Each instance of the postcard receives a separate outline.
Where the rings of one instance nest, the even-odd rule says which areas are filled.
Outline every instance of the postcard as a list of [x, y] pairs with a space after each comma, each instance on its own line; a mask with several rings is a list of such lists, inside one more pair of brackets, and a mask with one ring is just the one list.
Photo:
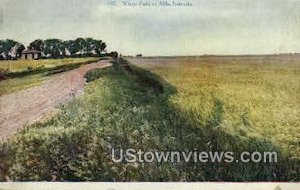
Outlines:
[[215, 190], [240, 189], [300, 190], [300, 0], [294, 0], [91, 0], [0, 0], [0, 190], [38, 190], [135, 189], [157, 190], [174, 189], [210, 189]]

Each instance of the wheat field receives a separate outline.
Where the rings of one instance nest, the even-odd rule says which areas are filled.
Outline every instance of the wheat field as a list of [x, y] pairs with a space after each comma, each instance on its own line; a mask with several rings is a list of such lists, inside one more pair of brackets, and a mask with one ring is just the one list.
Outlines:
[[191, 112], [199, 116], [198, 124], [202, 124], [211, 117], [216, 99], [220, 100], [223, 108], [221, 116], [221, 121], [217, 127], [224, 131], [246, 137], [253, 136], [267, 139], [291, 153], [296, 157], [300, 158], [300, 65], [300, 56], [252, 56], [246, 57], [201, 57], [132, 59], [131, 62], [160, 76], [169, 83], [177, 88], [178, 93], [171, 97], [170, 101], [184, 111]]

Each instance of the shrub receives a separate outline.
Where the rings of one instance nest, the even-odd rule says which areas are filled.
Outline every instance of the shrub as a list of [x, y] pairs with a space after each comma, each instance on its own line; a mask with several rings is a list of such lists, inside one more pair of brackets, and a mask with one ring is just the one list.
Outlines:
[[0, 81], [3, 80], [7, 79], [7, 72], [8, 74], [7, 70], [1, 69], [0, 70]]
[[91, 82], [95, 80], [100, 78], [102, 75], [102, 69], [94, 69], [89, 71], [85, 74], [86, 82]]

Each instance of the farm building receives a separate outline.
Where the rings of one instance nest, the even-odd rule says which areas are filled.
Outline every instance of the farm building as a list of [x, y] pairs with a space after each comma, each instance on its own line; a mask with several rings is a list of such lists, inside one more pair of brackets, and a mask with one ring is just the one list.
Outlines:
[[32, 49], [29, 49], [24, 51], [23, 50], [21, 58], [24, 59], [39, 59], [41, 56], [41, 51]]

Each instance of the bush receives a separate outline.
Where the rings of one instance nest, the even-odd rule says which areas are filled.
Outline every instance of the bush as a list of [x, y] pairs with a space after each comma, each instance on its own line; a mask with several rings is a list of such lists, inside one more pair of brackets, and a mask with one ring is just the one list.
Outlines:
[[8, 74], [7, 70], [1, 69], [0, 70], [0, 81], [3, 80], [7, 79], [7, 72]]
[[102, 69], [94, 69], [89, 71], [85, 74], [86, 82], [91, 82], [95, 80], [100, 78], [102, 74]]

